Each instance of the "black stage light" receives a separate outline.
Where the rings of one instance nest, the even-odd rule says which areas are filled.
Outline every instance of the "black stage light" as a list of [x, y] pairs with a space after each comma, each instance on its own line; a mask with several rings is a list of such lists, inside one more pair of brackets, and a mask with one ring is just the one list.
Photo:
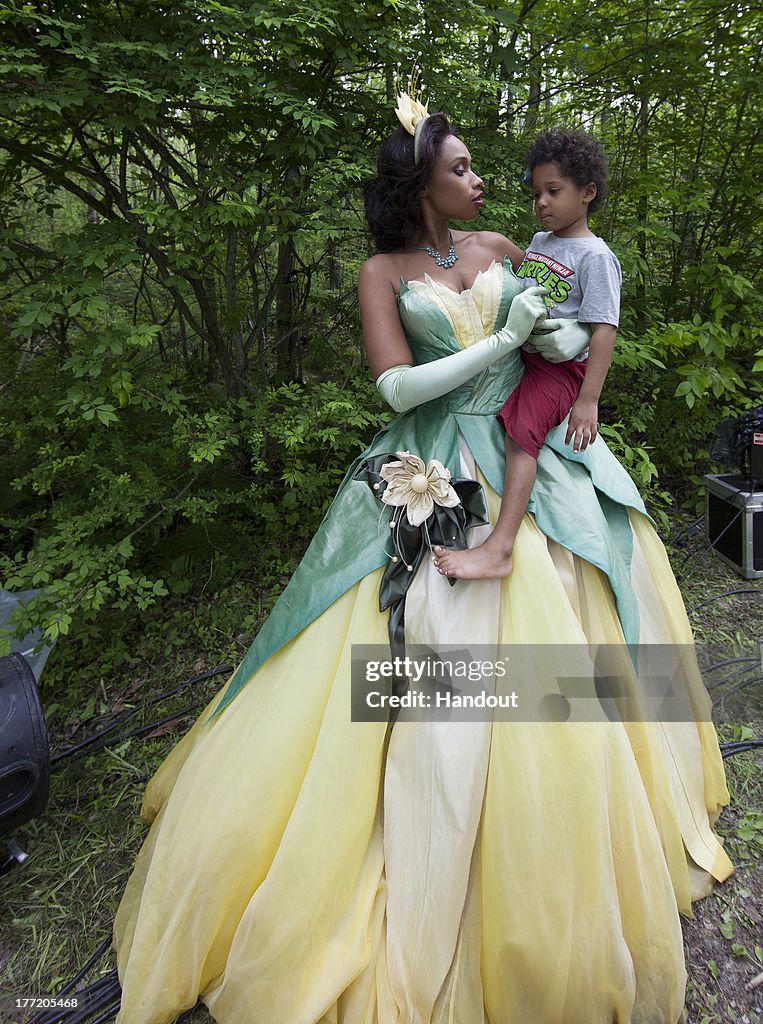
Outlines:
[[26, 659], [17, 652], [0, 658], [0, 834], [6, 834], [43, 813], [48, 801], [50, 772], [48, 743], [44, 717], [38, 694], [34, 674]]

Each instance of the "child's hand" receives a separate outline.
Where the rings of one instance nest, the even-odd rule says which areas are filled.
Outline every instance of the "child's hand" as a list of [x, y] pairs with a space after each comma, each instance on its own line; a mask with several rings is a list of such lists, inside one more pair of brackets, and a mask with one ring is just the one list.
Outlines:
[[597, 437], [598, 417], [598, 403], [578, 398], [571, 409], [568, 427], [564, 443], [568, 445], [574, 436], [573, 447], [574, 454], [585, 450], [589, 443], [593, 443]]

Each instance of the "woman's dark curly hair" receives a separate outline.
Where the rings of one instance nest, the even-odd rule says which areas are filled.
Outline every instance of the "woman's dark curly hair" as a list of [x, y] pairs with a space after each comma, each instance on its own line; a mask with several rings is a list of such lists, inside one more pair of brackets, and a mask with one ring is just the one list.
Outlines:
[[597, 193], [589, 205], [589, 211], [593, 212], [601, 207], [607, 194], [607, 167], [605, 155], [597, 138], [581, 130], [563, 130], [543, 132], [528, 152], [526, 159], [527, 170], [526, 181], [531, 184], [533, 171], [537, 166], [552, 162], [558, 164], [563, 174], [582, 187], [590, 182], [596, 183]]
[[377, 161], [377, 177], [365, 182], [363, 186], [366, 219], [380, 252], [388, 252], [406, 248], [419, 223], [421, 194], [428, 182], [445, 138], [456, 133], [445, 115], [441, 113], [434, 113], [426, 121], [421, 131], [419, 146], [419, 162], [414, 164], [414, 138], [401, 126], [382, 144]]

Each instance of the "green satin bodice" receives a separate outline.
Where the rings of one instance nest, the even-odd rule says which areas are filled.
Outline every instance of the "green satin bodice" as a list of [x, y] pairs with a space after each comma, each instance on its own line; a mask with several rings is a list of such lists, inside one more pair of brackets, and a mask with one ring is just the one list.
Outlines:
[[[479, 341], [505, 324], [512, 300], [523, 288], [507, 260], [503, 267], [494, 263], [478, 276], [472, 288], [458, 293], [427, 276], [426, 281], [401, 282], [399, 297], [400, 317], [416, 364], [426, 363], [451, 354]], [[459, 387], [423, 407], [429, 412], [439, 414], [444, 412], [494, 416], [502, 406], [521, 378], [523, 366], [519, 351], [515, 349]]]
[[[223, 708], [269, 656], [297, 634], [359, 580], [387, 562], [378, 535], [379, 504], [366, 484], [351, 478], [359, 463], [370, 455], [408, 451], [427, 461], [437, 457], [456, 477], [461, 475], [459, 440], [461, 434], [492, 489], [502, 494], [504, 471], [504, 431], [494, 416], [521, 378], [523, 368], [520, 353], [515, 350], [452, 392], [400, 415], [382, 430], [352, 465], [304, 557], [232, 679], [219, 710]], [[552, 429], [538, 458], [537, 478], [529, 508], [542, 532], [607, 573], [614, 592], [626, 641], [638, 643], [639, 629], [637, 602], [630, 583], [631, 533], [626, 507], [645, 511], [636, 487], [601, 439], [576, 456], [564, 442], [565, 424]], [[493, 264], [479, 275], [472, 288], [459, 293], [434, 280], [402, 282], [399, 298], [400, 318], [417, 364], [452, 354], [502, 327], [520, 285], [509, 264]]]

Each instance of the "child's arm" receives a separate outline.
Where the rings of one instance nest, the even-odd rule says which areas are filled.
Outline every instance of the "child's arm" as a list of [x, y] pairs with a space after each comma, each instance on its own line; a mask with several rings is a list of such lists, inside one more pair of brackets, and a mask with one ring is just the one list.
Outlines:
[[612, 358], [616, 337], [616, 328], [610, 324], [597, 323], [591, 324], [592, 332], [585, 375], [578, 398], [571, 409], [565, 444], [569, 444], [573, 438], [573, 452], [584, 451], [588, 444], [596, 440], [598, 423], [598, 402]]

